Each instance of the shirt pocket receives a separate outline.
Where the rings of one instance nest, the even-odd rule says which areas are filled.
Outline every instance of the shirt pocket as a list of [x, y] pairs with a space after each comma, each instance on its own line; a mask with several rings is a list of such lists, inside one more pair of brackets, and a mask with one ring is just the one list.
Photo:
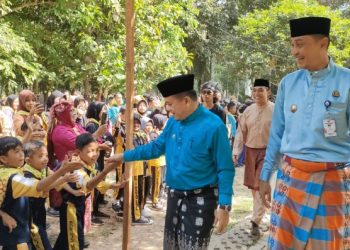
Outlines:
[[327, 118], [334, 119], [336, 124], [336, 128], [338, 135], [342, 137], [347, 135], [346, 134], [348, 129], [348, 121], [346, 112], [347, 110], [347, 103], [337, 102], [332, 102], [330, 107], [328, 109], [327, 115], [329, 116], [325, 118]]

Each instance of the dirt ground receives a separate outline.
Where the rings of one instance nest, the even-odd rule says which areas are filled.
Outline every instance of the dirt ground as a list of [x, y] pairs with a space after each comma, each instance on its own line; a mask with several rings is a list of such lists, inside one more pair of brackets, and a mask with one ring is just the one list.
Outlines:
[[[117, 250], [122, 249], [122, 222], [118, 221], [111, 207], [111, 198], [107, 197], [110, 203], [100, 209], [112, 216], [110, 219], [104, 219], [105, 224], [101, 226], [93, 226], [91, 231], [86, 234], [86, 239], [90, 242], [90, 246], [87, 249], [99, 250], [100, 249], [108, 248], [108, 250], [116, 249]], [[130, 249], [135, 250], [158, 250], [162, 249], [163, 239], [163, 229], [164, 225], [165, 211], [157, 211], [151, 210], [153, 222], [153, 225], [145, 225], [131, 226], [131, 236]], [[236, 174], [234, 186], [234, 191], [233, 210], [231, 213], [231, 219], [229, 227], [243, 219], [251, 212], [252, 200], [250, 191], [242, 185], [244, 168], [236, 168]], [[59, 226], [58, 218], [48, 216], [48, 222], [51, 226], [48, 230], [49, 237], [53, 245], [58, 234]], [[214, 233], [213, 237], [220, 237]]]

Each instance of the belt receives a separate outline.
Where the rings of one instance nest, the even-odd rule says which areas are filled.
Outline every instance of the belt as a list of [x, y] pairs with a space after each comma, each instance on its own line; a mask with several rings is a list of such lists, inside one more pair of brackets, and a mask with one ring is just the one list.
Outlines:
[[170, 188], [169, 190], [170, 194], [172, 194], [176, 196], [182, 196], [189, 197], [200, 194], [213, 189], [217, 188], [217, 184], [212, 184], [214, 185], [208, 185], [201, 188], [199, 188], [191, 190], [179, 190]]

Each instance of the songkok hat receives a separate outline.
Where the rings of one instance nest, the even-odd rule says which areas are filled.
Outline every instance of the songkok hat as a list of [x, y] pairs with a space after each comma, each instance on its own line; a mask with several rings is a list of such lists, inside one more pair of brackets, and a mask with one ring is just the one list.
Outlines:
[[188, 91], [193, 90], [194, 82], [194, 75], [192, 74], [188, 74], [186, 75], [180, 75], [170, 78], [167, 79], [157, 84], [157, 87], [163, 97], [166, 97]]
[[262, 79], [256, 79], [254, 82], [254, 87], [261, 87], [259, 86], [270, 88], [270, 85], [268, 80]]
[[321, 17], [302, 17], [304, 18], [294, 19], [290, 20], [290, 27], [291, 37], [295, 37], [307, 35], [321, 34], [329, 37], [331, 20], [329, 18]]

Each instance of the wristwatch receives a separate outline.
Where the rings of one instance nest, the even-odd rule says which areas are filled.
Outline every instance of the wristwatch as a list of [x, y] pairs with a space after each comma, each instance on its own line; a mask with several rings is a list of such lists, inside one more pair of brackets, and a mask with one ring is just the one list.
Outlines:
[[219, 208], [224, 210], [228, 212], [232, 211], [231, 210], [231, 205], [219, 205]]

